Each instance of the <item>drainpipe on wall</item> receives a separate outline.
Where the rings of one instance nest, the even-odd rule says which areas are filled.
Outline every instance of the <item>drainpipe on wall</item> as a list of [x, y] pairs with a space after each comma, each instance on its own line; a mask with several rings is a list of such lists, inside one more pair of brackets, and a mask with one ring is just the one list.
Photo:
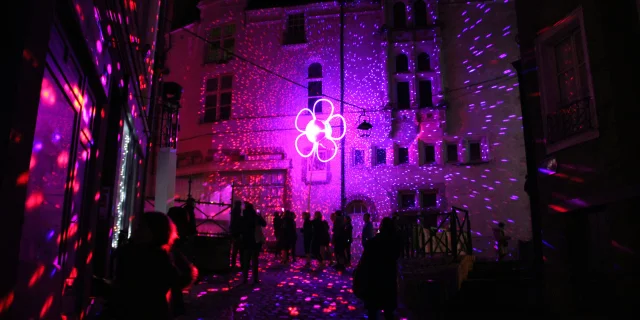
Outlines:
[[[344, 50], [344, 32], [345, 10], [344, 6], [345, 4], [345, 0], [341, 0], [340, 3], [340, 71], [341, 89], [340, 114], [344, 116], [345, 83], [345, 73]], [[345, 173], [345, 145], [346, 135], [341, 141], [341, 210], [345, 211], [346, 203]], [[342, 130], [346, 130], [346, 123], [344, 129]]]

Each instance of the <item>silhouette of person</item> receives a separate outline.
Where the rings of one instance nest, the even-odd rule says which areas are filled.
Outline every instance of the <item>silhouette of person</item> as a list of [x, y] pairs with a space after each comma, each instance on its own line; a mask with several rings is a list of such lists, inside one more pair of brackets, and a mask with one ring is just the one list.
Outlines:
[[197, 270], [180, 252], [176, 251], [173, 245], [177, 237], [176, 227], [166, 214], [158, 212], [148, 212], [140, 215], [137, 227], [133, 233], [131, 242], [125, 245], [118, 250], [114, 282], [114, 293], [112, 302], [113, 318], [120, 319], [174, 319], [169, 302], [172, 291], [181, 290], [191, 285], [197, 277]]
[[304, 250], [306, 257], [306, 262], [305, 266], [308, 267], [311, 265], [311, 252], [312, 254], [311, 248], [313, 232], [312, 222], [311, 221], [309, 212], [303, 212], [303, 227], [301, 231], [303, 235], [304, 246]]
[[366, 288], [360, 288], [363, 293], [362, 298], [368, 311], [368, 318], [373, 320], [377, 319], [380, 309], [384, 312], [385, 319], [393, 319], [395, 310], [397, 306], [397, 262], [401, 253], [401, 245], [396, 233], [396, 228], [392, 219], [387, 217], [382, 220], [380, 228], [380, 233], [366, 243], [365, 248], [358, 269], [359, 276], [363, 277]]
[[[230, 232], [232, 236], [232, 245], [233, 247], [232, 252], [232, 256], [231, 267], [234, 268], [236, 267], [237, 257], [241, 250], [242, 219], [242, 201], [235, 201], [230, 216]], [[240, 257], [240, 261], [242, 261], [242, 257]]]
[[256, 237], [257, 234], [262, 233], [262, 230], [257, 230], [257, 228], [266, 227], [266, 222], [262, 216], [258, 215], [256, 211], [251, 203], [245, 202], [245, 208], [243, 212], [242, 223], [242, 248], [243, 252], [241, 253], [242, 263], [243, 277], [245, 285], [248, 281], [248, 276], [249, 264], [251, 264], [254, 284], [259, 283], [259, 256], [264, 240]]

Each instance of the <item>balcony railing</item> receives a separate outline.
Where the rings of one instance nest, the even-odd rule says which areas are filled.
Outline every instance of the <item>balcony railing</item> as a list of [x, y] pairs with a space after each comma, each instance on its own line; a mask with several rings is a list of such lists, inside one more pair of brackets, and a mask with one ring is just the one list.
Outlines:
[[547, 115], [546, 124], [546, 130], [547, 134], [546, 139], [548, 144], [552, 144], [593, 129], [593, 123], [591, 113], [591, 107], [592, 99], [588, 97], [573, 102], [560, 108], [556, 111]]

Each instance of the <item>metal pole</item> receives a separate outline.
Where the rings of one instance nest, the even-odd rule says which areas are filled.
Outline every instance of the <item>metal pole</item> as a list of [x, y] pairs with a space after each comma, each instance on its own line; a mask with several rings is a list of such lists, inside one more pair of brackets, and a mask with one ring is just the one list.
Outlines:
[[[345, 83], [345, 72], [344, 49], [344, 23], [345, 19], [344, 0], [340, 0], [340, 61], [341, 93], [340, 110], [340, 114], [344, 116]], [[346, 135], [341, 141], [341, 210], [344, 210], [346, 206], [346, 199], [345, 176], [345, 147]], [[346, 127], [341, 129], [346, 131]]]
[[308, 212], [311, 213], [310, 205], [311, 203], [311, 191], [313, 179], [312, 180], [313, 171], [310, 171], [310, 177], [308, 191]]

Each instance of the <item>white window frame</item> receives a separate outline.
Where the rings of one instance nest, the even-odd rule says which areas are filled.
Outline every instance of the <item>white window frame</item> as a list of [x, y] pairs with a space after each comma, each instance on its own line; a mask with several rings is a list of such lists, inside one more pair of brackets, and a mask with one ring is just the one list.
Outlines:
[[[205, 45], [204, 58], [204, 64], [225, 63], [233, 59], [234, 56], [231, 53], [235, 51], [236, 43], [237, 26], [234, 24], [227, 24], [210, 28], [207, 32], [207, 39], [208, 43]], [[218, 57], [221, 59], [212, 59], [209, 55], [215, 55], [209, 52], [212, 50], [220, 50]], [[225, 47], [224, 43], [229, 40], [233, 40], [235, 45], [230, 49]], [[225, 29], [233, 26], [233, 31], [230, 35], [225, 35]], [[219, 34], [216, 38], [212, 38], [212, 32], [216, 29], [220, 29]], [[217, 44], [219, 49], [211, 49], [212, 44]], [[220, 48], [222, 48], [232, 51], [230, 53]]]
[[[200, 118], [200, 123], [203, 124], [212, 123], [229, 120], [232, 118], [233, 94], [233, 84], [235, 79], [233, 74], [221, 74], [213, 77], [209, 77], [205, 80], [204, 89], [204, 94], [202, 114]], [[212, 108], [208, 108], [206, 104], [206, 100], [208, 96], [214, 94], [216, 95], [216, 107], [212, 107], [216, 109], [216, 118], [212, 121], [205, 121], [206, 110]], [[229, 107], [229, 119], [221, 119], [221, 108], [223, 107], [221, 104], [221, 95], [224, 93], [231, 93], [231, 101], [229, 105], [224, 105]], [[206, 84], [207, 81], [214, 78], [217, 78], [217, 87], [215, 90], [207, 91]], [[230, 76], [232, 80], [231, 84], [231, 88], [226, 89], [222, 89], [222, 78]]]
[[578, 7], [573, 12], [540, 35], [536, 40], [536, 57], [538, 62], [542, 117], [545, 139], [546, 140], [548, 130], [547, 115], [561, 104], [559, 94], [559, 86], [557, 76], [557, 71], [555, 53], [555, 46], [564, 39], [572, 34], [577, 28], [582, 41], [584, 60], [586, 65], [587, 81], [587, 88], [590, 99], [589, 103], [591, 124], [592, 129], [574, 135], [558, 141], [554, 143], [547, 143], [546, 148], [547, 154], [571, 147], [599, 137], [597, 117], [591, 71], [584, 26], [584, 19], [582, 7]]

